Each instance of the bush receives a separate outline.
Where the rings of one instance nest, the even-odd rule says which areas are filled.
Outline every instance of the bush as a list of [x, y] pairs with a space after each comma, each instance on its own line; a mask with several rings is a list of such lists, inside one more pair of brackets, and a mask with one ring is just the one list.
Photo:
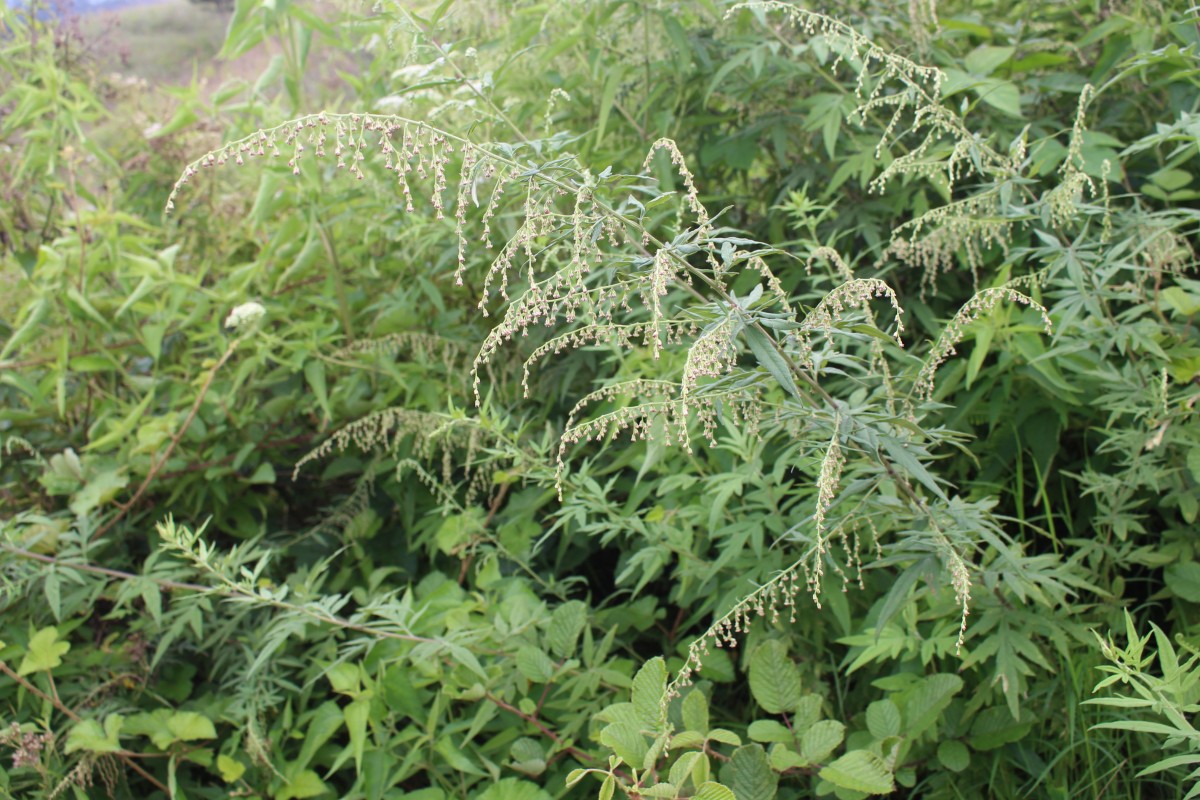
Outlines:
[[[195, 94], [150, 134], [103, 114], [106, 86], [39, 39], [46, 23], [5, 11], [17, 68], [39, 77], [3, 97], [14, 178], [42, 176], [5, 224], [5, 270], [27, 295], [5, 316], [2, 490], [14, 513], [3, 529], [5, 701], [14, 714], [0, 788], [33, 796], [82, 795], [98, 779], [110, 795], [543, 799], [582, 785], [604, 797], [750, 798], [888, 795], [1171, 794], [1193, 763], [1194, 664], [1187, 611], [1198, 596], [1189, 532], [1198, 512], [1197, 343], [1192, 251], [1196, 26], [1148, 8], [1099, 18], [1090, 7], [1051, 9], [1030, 26], [1019, 8], [846, 6], [838, 19], [783, 3], [701, 4], [673, 10], [599, 0], [568, 7], [516, 4], [508, 16], [466, 3], [324, 20], [302, 5], [237, 6], [225, 53], [283, 34], [282, 53], [255, 85], [218, 92], [214, 111], [230, 138], [210, 145], [206, 106]], [[304, 99], [311, 44], [324, 39], [363, 68], [347, 79], [356, 111], [285, 115]], [[172, 189], [166, 164], [186, 151], [199, 154]], [[1136, 625], [1154, 625], [1158, 676]], [[1088, 630], [1125, 627], [1126, 649]], [[115, 156], [95, 143], [102, 134], [130, 151]]]

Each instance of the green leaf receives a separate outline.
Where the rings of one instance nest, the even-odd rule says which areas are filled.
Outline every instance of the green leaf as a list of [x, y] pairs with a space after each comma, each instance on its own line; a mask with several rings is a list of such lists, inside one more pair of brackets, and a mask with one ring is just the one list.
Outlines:
[[840, 745], [844, 738], [845, 726], [840, 721], [825, 720], [816, 723], [803, 732], [800, 751], [808, 763], [813, 763], [823, 761]]
[[682, 786], [692, 774], [693, 769], [700, 758], [704, 757], [704, 754], [699, 752], [689, 752], [681, 755], [672, 765], [669, 772], [668, 781], [677, 786]]
[[344, 715], [341, 709], [335, 701], [330, 700], [323, 703], [312, 712], [312, 718], [305, 733], [305, 738], [295, 765], [302, 768], [308, 765], [328, 739], [344, 725]]
[[755, 649], [750, 659], [749, 676], [750, 689], [757, 703], [769, 713], [780, 714], [794, 711], [801, 697], [801, 680], [798, 668], [787, 656], [786, 646], [778, 640], [768, 640]]
[[1200, 603], [1200, 563], [1188, 561], [1167, 567], [1164, 571], [1164, 579], [1171, 592], [1181, 599], [1194, 603]]
[[507, 777], [494, 782], [478, 795], [478, 800], [551, 800], [550, 795], [538, 785], [523, 779], [512, 777]]
[[693, 688], [684, 698], [681, 704], [681, 712], [683, 724], [685, 729], [703, 734], [707, 733], [709, 726], [709, 714], [707, 697], [698, 688]]
[[172, 714], [167, 720], [166, 725], [175, 741], [191, 741], [216, 738], [217, 734], [212, 721], [207, 717], [195, 712], [187, 711], [179, 711]]
[[519, 648], [515, 658], [518, 670], [526, 679], [534, 683], [543, 684], [549, 682], [555, 671], [555, 665], [552, 659], [538, 648], [528, 645]]
[[808, 766], [810, 762], [793, 750], [783, 744], [776, 744], [770, 749], [769, 760], [773, 769], [780, 772], [790, 769]]
[[58, 630], [52, 626], [40, 630], [31, 638], [25, 655], [18, 669], [18, 674], [22, 676], [41, 671], [51, 671], [62, 664], [61, 656], [65, 655], [70, 649], [70, 642], [58, 642]]
[[971, 73], [983, 77], [989, 76], [1012, 57], [1017, 48], [1009, 46], [1002, 46], [981, 45], [967, 55], [964, 59], [964, 64]]
[[782, 724], [774, 720], [756, 720], [749, 725], [747, 733], [750, 740], [758, 742], [775, 742], [790, 743], [795, 739], [792, 731]]
[[121, 469], [112, 469], [100, 472], [90, 477], [84, 486], [72, 496], [69, 506], [72, 512], [81, 517], [85, 516], [98, 507], [110, 502], [129, 482], [129, 476]]
[[327, 787], [317, 774], [311, 770], [303, 770], [288, 782], [275, 796], [277, 800], [301, 800], [319, 795], [327, 791]]
[[273, 465], [269, 462], [261, 462], [252, 475], [247, 479], [247, 483], [254, 484], [274, 484], [276, 481], [276, 473]]
[[233, 783], [239, 780], [246, 770], [246, 766], [241, 762], [224, 754], [222, 754], [217, 757], [216, 763], [218, 771], [222, 779], [227, 783]]
[[355, 762], [356, 772], [362, 773], [362, 761], [367, 738], [366, 733], [367, 724], [370, 714], [371, 700], [364, 697], [351, 703], [344, 708], [344, 718]]
[[691, 800], [739, 800], [734, 793], [728, 788], [718, 783], [711, 781], [705, 781], [699, 788]]
[[732, 776], [729, 782], [737, 800], [772, 800], [775, 796], [778, 785], [778, 776], [771, 768], [764, 750], [759, 744], [752, 744], [736, 749], [728, 766]]
[[639, 770], [649, 749], [649, 742], [639, 729], [628, 723], [614, 723], [605, 727], [600, 734], [601, 743], [612, 749], [625, 763]]
[[120, 714], [110, 714], [105, 718], [103, 727], [95, 720], [84, 720], [79, 722], [69, 731], [65, 750], [67, 754], [82, 750], [94, 753], [110, 753], [120, 751], [119, 734], [124, 720]]
[[910, 738], [915, 738], [929, 729], [936, 723], [942, 712], [950, 703], [954, 695], [962, 690], [963, 680], [955, 674], [936, 674], [928, 676], [915, 688], [905, 693], [904, 707], [907, 724], [904, 734]]
[[839, 787], [869, 794], [885, 794], [895, 791], [895, 785], [892, 774], [881, 757], [871, 752], [863, 750], [855, 750], [847, 753], [819, 771], [819, 777]]
[[578, 639], [587, 621], [588, 604], [578, 600], [571, 600], [557, 607], [551, 616], [546, 635], [546, 641], [551, 651], [561, 660], [574, 655]]
[[775, 348], [766, 335], [754, 327], [747, 325], [742, 331], [758, 364], [766, 369], [790, 395], [797, 399], [802, 399], [787, 363]]
[[632, 703], [642, 722], [649, 730], [659, 733], [665, 723], [663, 701], [666, 691], [667, 672], [664, 660], [659, 656], [649, 661], [639, 670], [632, 683]]
[[868, 729], [872, 736], [880, 740], [899, 735], [902, 721], [900, 710], [889, 698], [871, 703], [868, 707], [866, 717]]
[[970, 750], [959, 740], [945, 740], [939, 744], [937, 752], [938, 761], [943, 767], [953, 772], [962, 772], [970, 765]]
[[979, 751], [992, 750], [1021, 739], [1032, 729], [1032, 722], [1022, 710], [1020, 719], [1014, 719], [1006, 707], [987, 708], [979, 714], [972, 725], [968, 742], [973, 749]]

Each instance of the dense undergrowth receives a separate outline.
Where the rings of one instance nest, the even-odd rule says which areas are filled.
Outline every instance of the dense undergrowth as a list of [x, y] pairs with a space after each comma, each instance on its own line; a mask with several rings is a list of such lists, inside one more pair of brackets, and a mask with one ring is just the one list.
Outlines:
[[1189, 721], [1200, 699], [1200, 567], [1195, 544], [1200, 502], [1200, 276], [1195, 272], [1200, 125], [1200, 20], [1167, 4], [854, 2], [815, 11], [780, 2], [454, 2], [341, 9], [239, 1], [222, 55], [234, 58], [268, 42], [276, 55], [256, 82], [164, 91], [97, 72], [70, 28], [22, 11], [0, 11], [0, 505], [0, 795], [16, 797], [542, 798], [601, 796], [762, 800], [809, 797], [1172, 797], [1199, 794], [1200, 735]]

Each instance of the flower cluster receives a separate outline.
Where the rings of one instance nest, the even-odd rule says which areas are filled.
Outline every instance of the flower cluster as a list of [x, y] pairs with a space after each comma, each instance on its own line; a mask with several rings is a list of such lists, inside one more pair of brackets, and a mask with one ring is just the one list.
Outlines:
[[990, 313], [1000, 302], [1005, 301], [1034, 308], [1039, 312], [1047, 335], [1052, 331], [1052, 324], [1045, 307], [1010, 286], [1003, 286], [985, 289], [977, 293], [961, 308], [945, 327], [918, 374], [915, 386], [916, 394], [925, 399], [931, 398], [934, 390], [934, 378], [937, 370], [948, 358], [956, 353], [955, 346], [964, 338], [966, 326]]

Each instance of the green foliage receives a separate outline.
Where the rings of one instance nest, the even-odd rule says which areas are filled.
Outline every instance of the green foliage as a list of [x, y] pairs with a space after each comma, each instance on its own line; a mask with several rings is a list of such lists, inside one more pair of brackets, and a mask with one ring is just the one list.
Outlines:
[[[1150, 796], [1195, 783], [1197, 552], [1191, 535], [1200, 509], [1195, 182], [1199, 94], [1195, 14], [1141, 3], [1117, 7], [865, 2], [839, 6], [836, 18], [782, 2], [505, 4], [385, 4], [370, 15], [293, 3], [236, 3], [222, 55], [267, 54], [259, 78], [166, 92], [100, 75], [62, 21], [4, 8], [0, 106], [0, 341], [0, 708], [0, 795], [539, 800], [568, 794], [718, 800], [874, 796]], [[306, 77], [319, 62], [343, 72], [335, 92]], [[1125, 625], [1126, 647], [1088, 633]]]

